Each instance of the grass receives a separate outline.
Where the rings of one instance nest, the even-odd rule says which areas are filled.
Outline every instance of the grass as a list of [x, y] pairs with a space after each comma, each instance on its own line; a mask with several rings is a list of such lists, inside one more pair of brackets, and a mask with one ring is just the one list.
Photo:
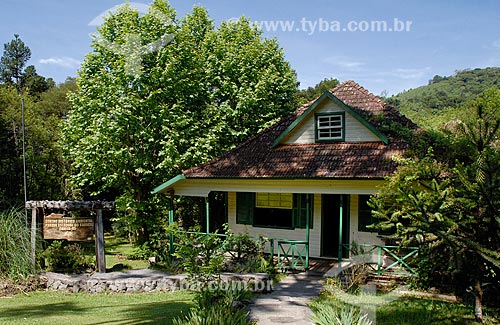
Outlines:
[[[322, 324], [330, 324], [328, 315], [332, 314], [332, 312], [340, 311], [347, 306], [359, 306], [356, 308], [359, 313], [359, 307], [370, 308], [375, 308], [376, 314], [376, 320], [377, 324], [392, 325], [439, 324], [479, 324], [474, 321], [474, 314], [472, 305], [468, 305], [461, 303], [455, 303], [442, 301], [429, 298], [419, 298], [406, 296], [402, 296], [398, 298], [390, 293], [383, 295], [354, 295], [338, 292], [333, 296], [323, 296], [316, 300], [310, 306]], [[498, 317], [498, 310], [491, 308], [483, 307], [484, 324], [500, 324]]]
[[18, 295], [8, 298], [0, 298], [0, 324], [127, 324], [172, 324], [172, 319], [188, 312], [193, 303], [193, 294], [185, 290], [165, 293], [121, 294], [102, 294], [47, 292], [35, 292], [28, 295]]
[[[110, 235], [105, 235], [105, 250], [106, 268], [109, 270], [113, 269], [114, 270], [140, 269], [149, 268], [150, 264], [148, 260], [130, 259], [127, 257], [132, 254], [134, 250], [133, 245], [128, 242], [125, 238], [121, 238]], [[81, 246], [84, 247], [85, 253], [94, 264], [95, 262], [95, 245], [92, 241], [87, 243], [80, 243]], [[124, 267], [116, 267], [122, 265]]]
[[[474, 321], [474, 314], [472, 306], [465, 305], [461, 303], [452, 303], [429, 299], [409, 297], [403, 297], [377, 309], [377, 323], [386, 325], [425, 324], [479, 324]], [[484, 324], [499, 324], [499, 320], [494, 318], [499, 314], [492, 309], [485, 308], [483, 311], [485, 318]]]
[[22, 210], [11, 209], [0, 212], [0, 275], [13, 279], [17, 279], [29, 274], [32, 272], [31, 257], [31, 239], [30, 229], [25, 225], [26, 219]]
[[126, 268], [131, 269], [139, 269], [148, 268], [151, 264], [146, 260], [133, 260], [128, 258], [128, 255], [132, 254], [134, 249], [133, 245], [129, 243], [126, 239], [113, 236], [105, 236], [105, 246], [106, 264], [106, 268], [110, 269], [114, 266], [119, 264], [123, 264]]

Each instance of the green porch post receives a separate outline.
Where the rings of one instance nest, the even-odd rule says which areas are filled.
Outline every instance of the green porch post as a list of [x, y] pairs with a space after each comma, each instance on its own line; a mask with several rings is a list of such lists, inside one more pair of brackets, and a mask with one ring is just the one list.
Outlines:
[[205, 199], [206, 211], [206, 232], [207, 234], [210, 233], [210, 217], [209, 202], [209, 198], [208, 195]]
[[340, 195], [339, 204], [339, 225], [338, 254], [338, 263], [340, 264], [342, 261], [342, 246], [343, 240], [342, 236], [343, 232], [343, 211], [344, 195]]
[[[174, 211], [173, 196], [171, 196], [170, 195], [169, 200], [168, 219], [169, 225], [173, 224], [174, 216]], [[170, 251], [171, 257], [173, 256], [174, 252], [174, 236], [172, 233], [170, 236]]]
[[310, 230], [310, 195], [306, 195], [306, 241], [307, 245], [306, 250], [306, 267], [310, 266], [309, 265], [309, 250]]
[[309, 243], [310, 233], [310, 199], [309, 195], [306, 195], [306, 242]]

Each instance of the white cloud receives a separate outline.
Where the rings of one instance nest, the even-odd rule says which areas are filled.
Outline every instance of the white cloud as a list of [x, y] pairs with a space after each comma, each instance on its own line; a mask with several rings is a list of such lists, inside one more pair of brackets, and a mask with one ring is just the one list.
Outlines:
[[411, 79], [420, 79], [426, 76], [430, 71], [430, 67], [424, 67], [426, 68], [410, 69], [404, 68], [400, 68], [396, 69], [391, 72], [389, 72], [389, 75], [399, 78], [408, 80]]
[[365, 62], [363, 62], [344, 56], [332, 56], [324, 59], [325, 62], [340, 68], [353, 71], [358, 70], [363, 66], [365, 65]]
[[41, 64], [54, 65], [59, 66], [65, 68], [69, 68], [73, 69], [78, 67], [81, 65], [81, 61], [78, 60], [73, 58], [67, 57], [50, 57], [52, 58], [40, 59], [39, 62]]

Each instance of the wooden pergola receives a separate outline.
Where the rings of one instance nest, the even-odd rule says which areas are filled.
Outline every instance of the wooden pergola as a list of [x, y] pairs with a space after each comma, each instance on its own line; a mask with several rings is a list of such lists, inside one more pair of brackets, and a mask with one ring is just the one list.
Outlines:
[[26, 209], [31, 209], [32, 213], [31, 230], [31, 257], [33, 265], [35, 264], [36, 239], [37, 223], [37, 209], [50, 210], [77, 211], [81, 211], [83, 210], [96, 212], [96, 217], [94, 220], [96, 259], [98, 272], [105, 273], [106, 269], [104, 245], [104, 235], [102, 214], [102, 210], [115, 210], [115, 203], [110, 201], [27, 201], [25, 205]]

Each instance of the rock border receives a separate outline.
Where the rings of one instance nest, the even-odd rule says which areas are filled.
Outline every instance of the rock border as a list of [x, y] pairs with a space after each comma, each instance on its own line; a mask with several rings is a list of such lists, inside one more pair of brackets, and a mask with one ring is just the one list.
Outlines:
[[[42, 274], [42, 277], [46, 277], [46, 289], [51, 290], [74, 292], [88, 292], [92, 293], [107, 292], [115, 292], [128, 293], [160, 291], [164, 292], [180, 290], [198, 290], [199, 286], [194, 283], [189, 281], [187, 275], [183, 274], [177, 275], [170, 274], [159, 271], [147, 269], [142, 269], [138, 270], [131, 270], [127, 272], [117, 272], [71, 275], [49, 272]], [[261, 293], [272, 291], [271, 281], [268, 274], [262, 273], [252, 274], [230, 273], [223, 273], [221, 276], [221, 282], [214, 282], [209, 284], [209, 289], [218, 289], [227, 290], [230, 288], [249, 288], [252, 292]]]

